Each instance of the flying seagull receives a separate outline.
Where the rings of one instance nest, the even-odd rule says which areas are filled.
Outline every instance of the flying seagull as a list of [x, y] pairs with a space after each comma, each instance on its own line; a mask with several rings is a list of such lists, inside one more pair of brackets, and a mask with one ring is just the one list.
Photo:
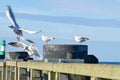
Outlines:
[[26, 32], [30, 34], [35, 34], [41, 32], [41, 30], [37, 31], [32, 31], [21, 28], [17, 23], [14, 15], [10, 6], [9, 5], [7, 6], [6, 15], [12, 24], [13, 25], [7, 26], [13, 30], [13, 32], [17, 35], [17, 39], [19, 42], [21, 37], [22, 40], [25, 40], [23, 36], [23, 35], [22, 31]]
[[85, 37], [78, 36], [74, 36], [74, 40], [79, 43], [81, 43], [85, 41], [89, 40], [89, 38]]
[[50, 41], [56, 38], [52, 37], [49, 37], [45, 35], [42, 35], [41, 38], [44, 42], [45, 40], [45, 42], [47, 45], [49, 40]]
[[28, 52], [29, 56], [31, 56], [35, 55], [36, 57], [40, 57], [39, 53], [38, 55], [38, 50], [34, 42], [30, 40], [27, 39], [27, 41], [31, 44], [27, 45], [22, 42], [12, 42], [8, 43], [9, 45], [20, 48], [25, 51]]

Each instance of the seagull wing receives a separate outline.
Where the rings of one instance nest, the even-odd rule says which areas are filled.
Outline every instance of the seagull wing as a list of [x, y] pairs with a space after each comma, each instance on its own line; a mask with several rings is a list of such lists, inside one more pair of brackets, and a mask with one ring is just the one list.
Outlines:
[[24, 49], [25, 49], [25, 48], [27, 45], [21, 42], [9, 42], [11, 43], [7, 43], [12, 46], [17, 47]]
[[88, 40], [90, 39], [86, 37], [82, 37], [82, 39]]
[[34, 44], [35, 43], [31, 40], [27, 39], [26, 41], [27, 41]]
[[31, 44], [29, 45], [31, 49], [31, 50], [35, 51], [39, 51], [38, 50], [35, 44], [32, 40], [27, 39], [27, 41]]
[[15, 17], [10, 6], [7, 6], [6, 15], [10, 21], [11, 21], [12, 25], [17, 25], [15, 18]]
[[32, 45], [31, 48], [32, 52], [34, 53], [32, 54], [38, 57], [40, 57], [40, 55], [38, 53], [38, 48], [34, 45]]
[[32, 50], [33, 55], [40, 57], [40, 55], [38, 53], [38, 48], [34, 45], [29, 46], [31, 47], [31, 52]]
[[28, 47], [32, 54], [30, 55], [34, 55], [40, 57], [40, 55], [38, 53], [38, 49], [33, 41], [32, 41], [28, 39], [27, 38], [28, 43], [29, 41], [30, 43], [29, 47]]
[[21, 30], [27, 33], [32, 34], [36, 34], [41, 32], [41, 30], [37, 31], [33, 31], [24, 29], [23, 28], [19, 28], [19, 30]]
[[41, 56], [37, 53], [33, 54], [38, 57], [39, 57]]

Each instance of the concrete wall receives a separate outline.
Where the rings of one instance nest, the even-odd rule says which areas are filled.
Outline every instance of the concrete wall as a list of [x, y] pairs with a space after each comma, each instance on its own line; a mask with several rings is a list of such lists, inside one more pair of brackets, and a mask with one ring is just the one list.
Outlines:
[[46, 44], [48, 45], [44, 45], [43, 48], [43, 54], [44, 58], [53, 58], [68, 59], [83, 59], [87, 56], [88, 52], [88, 46], [86, 45], [74, 45], [70, 44], [72, 45], [64, 44]]

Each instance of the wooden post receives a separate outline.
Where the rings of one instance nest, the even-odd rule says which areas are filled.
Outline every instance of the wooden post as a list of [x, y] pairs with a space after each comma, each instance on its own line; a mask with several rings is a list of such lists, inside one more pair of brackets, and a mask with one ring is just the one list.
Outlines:
[[30, 80], [32, 80], [33, 74], [33, 69], [30, 69]]
[[27, 70], [27, 80], [30, 80], [30, 71], [28, 67]]
[[14, 69], [14, 80], [17, 80], [17, 66], [15, 66]]
[[55, 72], [49, 71], [48, 74], [48, 80], [55, 80]]
[[59, 73], [57, 71], [55, 74], [55, 80], [59, 80]]
[[2, 68], [1, 73], [1, 80], [3, 80], [4, 74], [4, 66], [0, 67]]
[[48, 74], [48, 80], [51, 80], [51, 71], [49, 71]]
[[96, 80], [96, 77], [93, 77], [92, 75], [91, 80]]
[[9, 72], [9, 76], [10, 76], [9, 80], [11, 80], [11, 76], [12, 70], [12, 66], [10, 66], [9, 69], [10, 69]]
[[59, 80], [59, 73], [51, 71], [49, 71], [48, 74], [48, 80]]
[[18, 79], [19, 80], [20, 80], [20, 68], [19, 66], [17, 72], [18, 70], [18, 77], [17, 75]]
[[7, 80], [8, 76], [8, 66], [6, 66], [6, 80]]

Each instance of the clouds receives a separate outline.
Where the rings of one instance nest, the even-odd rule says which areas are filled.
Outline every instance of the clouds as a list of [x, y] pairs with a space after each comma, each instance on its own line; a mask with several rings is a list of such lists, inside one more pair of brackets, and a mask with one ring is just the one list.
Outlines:
[[[117, 16], [115, 15], [119, 16], [120, 12], [119, 10], [120, 8], [120, 1], [116, 0], [112, 1], [114, 0], [73, 0], [75, 1], [71, 0], [44, 0], [46, 1], [40, 0], [36, 1], [32, 0], [30, 1], [13, 1], [15, 2], [11, 1], [8, 1], [8, 3], [11, 3], [11, 7], [13, 6], [15, 11], [16, 11], [20, 12], [18, 11], [24, 12], [26, 11], [30, 13], [33, 12], [33, 13], [37, 13], [45, 15], [45, 14], [52, 15], [61, 15], [59, 16], [67, 15], [65, 16], [69, 15], [76, 16], [76, 15], [80, 17], [81, 14], [85, 14], [90, 16], [91, 15], [98, 15], [96, 16], [104, 15], [102, 16], [106, 15]], [[0, 3], [4, 2], [5, 5], [5, 1], [3, 1]], [[30, 5], [35, 5], [34, 7]], [[20, 7], [15, 7], [18, 6]], [[13, 4], [14, 2], [14, 6]]]
[[62, 13], [66, 13], [69, 12], [67, 13], [80, 14], [78, 15], [83, 14], [88, 14], [101, 15], [105, 15], [107, 14], [112, 15], [116, 16], [114, 15], [119, 15], [120, 11], [119, 12], [120, 6], [120, 2], [119, 2], [115, 0], [114, 1], [112, 0], [73, 0], [75, 1], [71, 0], [61, 0], [59, 1], [53, 0], [49, 1], [48, 0], [49, 4], [48, 6], [50, 6], [55, 5], [51, 8], [54, 10], [59, 12], [60, 11], [64, 12]]
[[[35, 20], [48, 22], [57, 23], [71, 24], [78, 25], [82, 25], [96, 27], [119, 27], [120, 23], [120, 10], [119, 12], [120, 6], [120, 2], [116, 0], [115, 1], [109, 0], [76, 0], [58, 0], [60, 1], [52, 0], [48, 0], [46, 1], [38, 1], [37, 3], [34, 1], [33, 3], [32, 1], [28, 2], [27, 6], [25, 8], [25, 4], [21, 6], [23, 7], [22, 8], [18, 7], [14, 7], [13, 11], [14, 11], [17, 18], [31, 20]], [[31, 8], [31, 3], [36, 4], [35, 6]], [[25, 3], [27, 3], [26, 0]], [[4, 16], [3, 13], [2, 16]], [[19, 2], [21, 3], [20, 0]], [[24, 10], [23, 8], [24, 6]]]
[[[20, 1], [15, 1], [16, 4], [13, 7], [14, 7], [13, 11], [15, 11], [17, 13], [24, 13], [28, 14], [26, 13], [34, 14], [54, 16], [65, 16], [82, 17], [86, 17], [90, 18], [92, 17], [99, 18], [103, 17], [108, 18], [109, 16], [109, 19], [115, 17], [118, 19], [119, 17], [120, 19], [120, 2], [117, 0], [112, 1], [114, 0], [73, 0], [75, 1], [71, 0], [51, 0], [41, 1], [41, 0], [36, 2], [36, 1], [31, 0], [31, 1], [27, 2], [29, 1], [24, 1], [24, 3]], [[30, 5], [35, 5], [34, 7]], [[16, 7], [16, 6], [20, 6], [21, 7]], [[12, 5], [10, 6], [12, 7]]]
[[120, 21], [119, 20], [109, 19], [95, 19], [83, 17], [76, 17], [62, 16], [52, 16], [44, 15], [40, 15], [26, 14], [22, 13], [20, 14], [16, 14], [18, 18], [24, 19], [35, 20], [48, 22], [57, 23], [73, 24], [76, 25], [82, 25], [96, 27], [120, 27], [119, 24], [120, 26]]
[[[110, 19], [97, 19], [93, 18], [81, 17], [77, 17], [63, 16], [56, 16], [42, 15], [35, 14], [21, 13], [16, 13], [15, 16], [16, 14], [16, 18], [30, 20], [42, 21], [56, 23], [72, 24], [77, 25], [81, 25], [93, 27], [120, 27], [120, 20]], [[1, 18], [2, 17], [7, 17], [2, 13], [0, 13]]]
[[[75, 1], [71, 0], [51, 0], [41, 1], [43, 0], [36, 1], [33, 0], [29, 1], [24, 1], [24, 3], [21, 1], [13, 1], [17, 4], [11, 5], [12, 8], [12, 6], [14, 7], [13, 11], [21, 13], [27, 13], [44, 15], [48, 15], [65, 16], [71, 16], [76, 17], [74, 16], [79, 17], [83, 16], [92, 17], [90, 16], [94, 17], [95, 16], [96, 18], [100, 16], [101, 17], [107, 17], [105, 16], [114, 17], [112, 16], [116, 17], [120, 17], [120, 1], [116, 0], [112, 1], [114, 0], [73, 0]], [[30, 5], [35, 5], [34, 7]], [[12, 1], [10, 1], [11, 2], [12, 4]], [[20, 7], [15, 7], [18, 6]]]

